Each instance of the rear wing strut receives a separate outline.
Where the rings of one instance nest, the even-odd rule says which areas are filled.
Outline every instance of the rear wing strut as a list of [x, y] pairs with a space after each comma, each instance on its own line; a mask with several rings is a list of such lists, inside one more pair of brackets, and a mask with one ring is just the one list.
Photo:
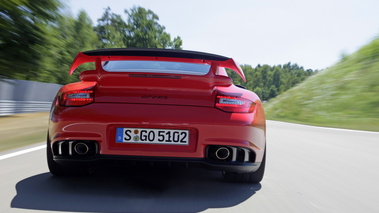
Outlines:
[[79, 52], [75, 58], [71, 66], [69, 74], [71, 75], [78, 66], [84, 63], [92, 62], [96, 62], [96, 70], [102, 69], [101, 65], [103, 61], [126, 60], [149, 60], [168, 61], [185, 62], [192, 63], [211, 64], [209, 65], [232, 69], [234, 71], [246, 82], [246, 79], [242, 69], [232, 58], [230, 58], [218, 55], [200, 52], [190, 51], [185, 50], [163, 49], [132, 48], [112, 48], [108, 49], [101, 49], [83, 52]]

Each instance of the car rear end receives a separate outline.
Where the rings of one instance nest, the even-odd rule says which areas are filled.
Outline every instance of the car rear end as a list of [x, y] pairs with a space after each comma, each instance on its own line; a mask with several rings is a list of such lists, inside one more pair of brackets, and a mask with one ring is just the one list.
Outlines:
[[[226, 172], [243, 173], [252, 173], [259, 169], [264, 158], [265, 148], [265, 118], [260, 100], [253, 92], [234, 86], [230, 78], [225, 75], [224, 67], [229, 68], [234, 66], [219, 61], [226, 58], [209, 58], [209, 56], [186, 51], [178, 51], [181, 55], [173, 55], [170, 50], [138, 52], [129, 53], [127, 48], [121, 53], [117, 51], [88, 53], [89, 57], [85, 60], [95, 60], [96, 70], [81, 72], [81, 82], [66, 85], [59, 91], [52, 107], [48, 135], [48, 144], [51, 154], [51, 164], [58, 164], [65, 168], [86, 168], [104, 165], [137, 165], [141, 164], [158, 165], [168, 165], [201, 166]], [[188, 58], [194, 54], [199, 58]], [[105, 59], [104, 56], [113, 55]]]

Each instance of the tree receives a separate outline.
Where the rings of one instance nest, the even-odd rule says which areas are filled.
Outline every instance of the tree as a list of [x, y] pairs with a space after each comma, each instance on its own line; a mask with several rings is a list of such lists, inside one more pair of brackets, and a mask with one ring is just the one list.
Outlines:
[[182, 41], [180, 37], [175, 37], [172, 41], [170, 35], [165, 31], [165, 27], [158, 23], [159, 17], [153, 11], [140, 7], [134, 7], [129, 10], [125, 10], [126, 15], [128, 16], [126, 24], [127, 25], [126, 40], [126, 46], [129, 47], [152, 48], [164, 48], [181, 49]]
[[153, 11], [140, 7], [134, 7], [129, 10], [124, 10], [127, 16], [126, 23], [120, 15], [111, 12], [109, 6], [104, 12], [102, 17], [98, 21], [97, 25], [94, 29], [97, 35], [99, 41], [97, 45], [98, 48], [113, 48], [126, 47], [149, 48], [166, 48], [181, 49], [182, 41], [179, 35], [172, 40], [170, 34], [165, 31], [165, 27], [158, 23], [159, 17]]
[[315, 72], [310, 69], [304, 70], [304, 68], [295, 64], [288, 63], [283, 65], [270, 66], [268, 65], [262, 65], [258, 64], [254, 69], [249, 65], [241, 65], [241, 67], [244, 71], [248, 83], [243, 83], [239, 76], [234, 72], [228, 71], [228, 75], [232, 78], [235, 84], [239, 84], [243, 85], [248, 89], [253, 91], [263, 100], [267, 100], [276, 96], [284, 92], [296, 84], [304, 80], [309, 76], [314, 74]]
[[58, 15], [58, 10], [61, 5], [57, 0], [42, 0], [38, 1], [28, 0], [24, 0], [20, 1], [0, 1], [0, 75], [22, 79], [31, 79], [39, 74], [40, 67], [40, 63], [39, 63], [43, 56], [41, 53], [45, 51], [44, 45], [46, 41], [46, 28], [49, 23], [54, 21]]
[[34, 80], [45, 82], [52, 82], [62, 84], [70, 83], [78, 80], [78, 76], [81, 70], [92, 69], [93, 66], [86, 64], [81, 65], [75, 73], [71, 76], [68, 75], [68, 71], [73, 59], [78, 52], [87, 50], [96, 49], [97, 37], [92, 26], [92, 22], [85, 11], [80, 11], [77, 17], [75, 18], [70, 15], [61, 15], [54, 24], [49, 25], [49, 29], [46, 35], [49, 38], [45, 45], [50, 50], [45, 52], [45, 56], [41, 63], [42, 70], [41, 68], [39, 77]]
[[174, 48], [181, 49], [182, 41], [179, 36], [172, 39], [163, 26], [158, 23], [159, 17], [150, 10], [139, 7], [134, 7], [130, 11], [126, 10], [128, 22], [123, 21], [122, 16], [112, 13], [108, 7], [95, 28], [86, 13], [82, 10], [76, 18], [64, 13], [63, 6], [59, 0], [41, 0], [37, 1], [27, 0], [9, 0], [0, 2], [0, 76], [13, 78], [65, 84], [78, 80], [77, 77], [81, 70], [94, 68], [90, 65], [82, 65], [73, 77], [66, 75], [73, 59], [78, 52], [99, 48], [130, 47]]
[[276, 88], [280, 88], [280, 86], [282, 83], [282, 72], [280, 68], [278, 67], [274, 67], [274, 69], [272, 79], [272, 83]]
[[267, 99], [273, 98], [273, 97], [277, 96], [278, 91], [277, 93], [277, 87], [276, 89], [275, 85], [271, 85], [269, 90]]
[[126, 31], [127, 33], [126, 23], [123, 21], [121, 16], [116, 14], [112, 13], [110, 7], [108, 7], [105, 11], [103, 15], [99, 20], [98, 18], [98, 23], [94, 30], [96, 33], [98, 38], [98, 42], [97, 47], [100, 48], [117, 48], [126, 47]]
[[255, 87], [253, 90], [258, 96], [262, 98], [263, 96], [263, 90], [259, 87]]
[[71, 64], [74, 58], [78, 52], [89, 50], [96, 49], [96, 45], [98, 41], [95, 33], [93, 29], [91, 20], [85, 11], [80, 11], [76, 19], [69, 15], [62, 17], [57, 24], [54, 30], [58, 32], [58, 37], [61, 42], [59, 47], [54, 51], [57, 53], [54, 59], [53, 63], [61, 65], [60, 66], [56, 66], [55, 71], [51, 74], [56, 77], [58, 83], [62, 84], [66, 84], [78, 80], [78, 76], [80, 71], [93, 68], [93, 66], [86, 64], [81, 65], [75, 73], [71, 76], [68, 76], [68, 71]]

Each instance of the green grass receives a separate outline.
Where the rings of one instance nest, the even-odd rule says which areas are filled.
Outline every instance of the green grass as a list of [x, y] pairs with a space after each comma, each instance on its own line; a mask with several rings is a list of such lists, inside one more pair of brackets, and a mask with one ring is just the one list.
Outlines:
[[323, 126], [375, 131], [379, 131], [379, 39], [376, 39], [353, 54], [346, 57], [334, 66], [322, 71], [281, 95], [271, 100], [265, 104], [266, 115], [268, 119], [293, 122]]
[[3, 151], [24, 146], [36, 143], [45, 141], [47, 132], [49, 112], [43, 112], [42, 113], [38, 113], [18, 114], [4, 117], [0, 117], [0, 151]]

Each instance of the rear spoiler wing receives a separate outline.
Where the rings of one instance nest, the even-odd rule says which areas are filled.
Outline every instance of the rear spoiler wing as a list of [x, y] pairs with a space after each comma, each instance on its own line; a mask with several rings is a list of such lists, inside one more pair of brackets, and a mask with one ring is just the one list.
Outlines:
[[246, 82], [246, 79], [242, 69], [232, 58], [230, 58], [218, 55], [200, 52], [190, 51], [185, 50], [163, 49], [127, 48], [112, 48], [108, 49], [101, 49], [82, 52], [79, 52], [75, 58], [70, 68], [70, 76], [78, 66], [84, 63], [95, 62], [97, 70], [102, 69], [101, 64], [102, 61], [125, 60], [149, 60], [172, 61], [183, 62], [211, 64], [209, 65], [232, 69], [234, 71]]

